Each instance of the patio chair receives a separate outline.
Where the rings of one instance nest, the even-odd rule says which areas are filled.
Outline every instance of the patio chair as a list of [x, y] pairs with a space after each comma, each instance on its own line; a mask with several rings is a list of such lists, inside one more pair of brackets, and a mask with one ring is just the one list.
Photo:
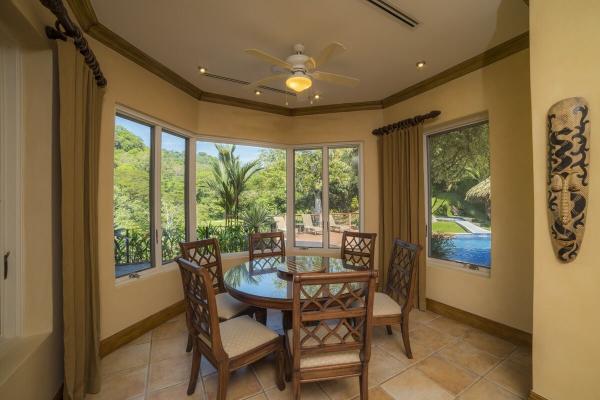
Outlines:
[[302, 214], [302, 217], [304, 229], [307, 233], [311, 233], [316, 235], [318, 234], [322, 234], [322, 227], [314, 225], [311, 214]]
[[293, 399], [301, 399], [301, 383], [359, 376], [360, 386], [360, 399], [368, 399], [368, 366], [371, 348], [371, 323], [376, 271], [364, 271], [337, 273], [307, 273], [295, 275], [293, 285], [293, 307], [292, 328], [286, 332], [288, 365], [292, 366], [292, 375]]
[[329, 227], [330, 231], [337, 232], [343, 232], [351, 229], [351, 226], [347, 225], [339, 224], [336, 223], [334, 218], [332, 214], [330, 214], [329, 217]]
[[341, 257], [346, 267], [357, 269], [363, 269], [374, 270], [374, 252], [377, 234], [375, 233], [364, 233], [344, 231], [342, 235], [341, 250]]
[[[218, 240], [213, 238], [191, 242], [184, 242], [180, 243], [181, 257], [197, 266], [207, 270], [212, 278], [212, 282], [216, 297], [217, 310], [219, 319], [223, 321], [242, 315], [254, 316], [258, 321], [266, 323], [266, 310], [253, 307], [234, 298], [226, 292], [223, 276], [220, 249]], [[192, 348], [193, 339], [189, 336], [186, 351], [190, 352]], [[187, 328], [190, 329], [189, 323]]]
[[397, 324], [400, 325], [404, 345], [407, 357], [413, 359], [409, 337], [409, 315], [413, 305], [413, 301], [416, 283], [417, 265], [421, 249], [421, 245], [405, 242], [396, 238], [394, 242], [388, 268], [387, 281], [384, 291], [375, 293], [373, 312], [373, 326], [386, 326], [387, 333], [391, 335], [392, 333], [391, 325]]
[[273, 218], [276, 224], [276, 229], [279, 231], [284, 232], [287, 230], [286, 227], [285, 216], [275, 216]]
[[283, 232], [268, 232], [264, 233], [255, 233], [249, 235], [249, 259], [252, 260], [259, 258], [282, 256], [285, 256], [285, 241]]
[[218, 378], [217, 393], [217, 400], [226, 400], [229, 375], [233, 371], [262, 359], [271, 354], [275, 354], [276, 364], [276, 382], [279, 390], [284, 390], [285, 384], [283, 379], [284, 359], [283, 338], [275, 332], [245, 315], [220, 322], [217, 313], [217, 303], [214, 284], [214, 277], [207, 268], [199, 268], [191, 262], [181, 257], [177, 259], [182, 279], [189, 333], [192, 339], [193, 349], [192, 364], [187, 394], [192, 395], [196, 388], [202, 355], [217, 369]]

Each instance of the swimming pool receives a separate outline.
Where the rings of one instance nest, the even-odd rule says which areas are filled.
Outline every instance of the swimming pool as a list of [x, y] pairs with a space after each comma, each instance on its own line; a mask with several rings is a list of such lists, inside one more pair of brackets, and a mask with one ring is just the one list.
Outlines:
[[491, 268], [491, 234], [459, 234], [452, 236], [451, 241], [454, 246], [446, 255], [447, 259], [451, 261], [455, 261], [472, 264], [486, 268]]

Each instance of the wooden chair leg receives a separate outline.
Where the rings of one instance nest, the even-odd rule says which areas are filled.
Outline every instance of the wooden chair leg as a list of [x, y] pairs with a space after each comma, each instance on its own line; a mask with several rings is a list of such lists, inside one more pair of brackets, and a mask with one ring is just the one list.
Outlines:
[[368, 364], [364, 364], [362, 372], [359, 378], [360, 380], [360, 400], [368, 400]]
[[298, 371], [294, 371], [292, 379], [293, 396], [294, 400], [300, 400], [301, 398], [301, 391], [299, 377], [299, 373]]
[[193, 346], [193, 338], [191, 334], [188, 334], [188, 339], [186, 348], [186, 352], [188, 352], [188, 353], [192, 350]]
[[258, 308], [255, 311], [255, 320], [266, 326], [267, 324], [267, 311], [266, 309]]
[[187, 394], [190, 395], [194, 393], [196, 387], [197, 381], [199, 374], [201, 359], [201, 354], [197, 346], [193, 345], [192, 365], [190, 379], [187, 391]]
[[391, 325], [386, 325], [386, 331], [388, 335], [392, 335], [393, 333]]
[[230, 371], [227, 363], [220, 363], [218, 366], [218, 381], [217, 396], [217, 400], [226, 400], [228, 383]]
[[408, 319], [403, 319], [401, 325], [401, 331], [404, 345], [406, 352], [407, 357], [410, 359], [414, 358], [413, 357], [410, 345], [409, 332], [409, 328]]
[[284, 354], [283, 347], [281, 347], [276, 353], [276, 380], [277, 386], [280, 391], [282, 391], [285, 389], [284, 374], [285, 365], [284, 358]]

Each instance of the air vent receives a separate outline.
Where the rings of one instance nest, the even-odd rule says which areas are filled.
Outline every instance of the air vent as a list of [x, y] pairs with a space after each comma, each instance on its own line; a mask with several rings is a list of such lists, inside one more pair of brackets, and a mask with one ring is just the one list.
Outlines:
[[407, 15], [398, 9], [397, 5], [393, 4], [393, 0], [365, 0], [372, 4], [389, 14], [396, 18], [405, 24], [413, 28], [417, 26], [420, 23]]
[[[246, 81], [233, 78], [214, 74], [208, 72], [201, 75], [201, 76], [225, 81], [242, 85], [248, 85], [251, 83]], [[257, 88], [270, 91], [277, 93], [295, 97], [296, 93], [268, 86], [261, 85]]]

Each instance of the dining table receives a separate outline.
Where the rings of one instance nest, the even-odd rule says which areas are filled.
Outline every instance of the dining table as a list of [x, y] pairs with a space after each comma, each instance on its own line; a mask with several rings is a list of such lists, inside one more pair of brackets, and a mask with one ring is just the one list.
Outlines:
[[293, 305], [293, 277], [295, 273], [312, 272], [319, 272], [336, 273], [357, 271], [352, 265], [340, 258], [333, 257], [306, 255], [298, 255], [294, 256], [283, 256], [259, 258], [234, 266], [224, 273], [225, 288], [231, 296], [244, 303], [260, 308], [281, 310], [283, 314], [283, 329], [291, 329], [291, 313]]

